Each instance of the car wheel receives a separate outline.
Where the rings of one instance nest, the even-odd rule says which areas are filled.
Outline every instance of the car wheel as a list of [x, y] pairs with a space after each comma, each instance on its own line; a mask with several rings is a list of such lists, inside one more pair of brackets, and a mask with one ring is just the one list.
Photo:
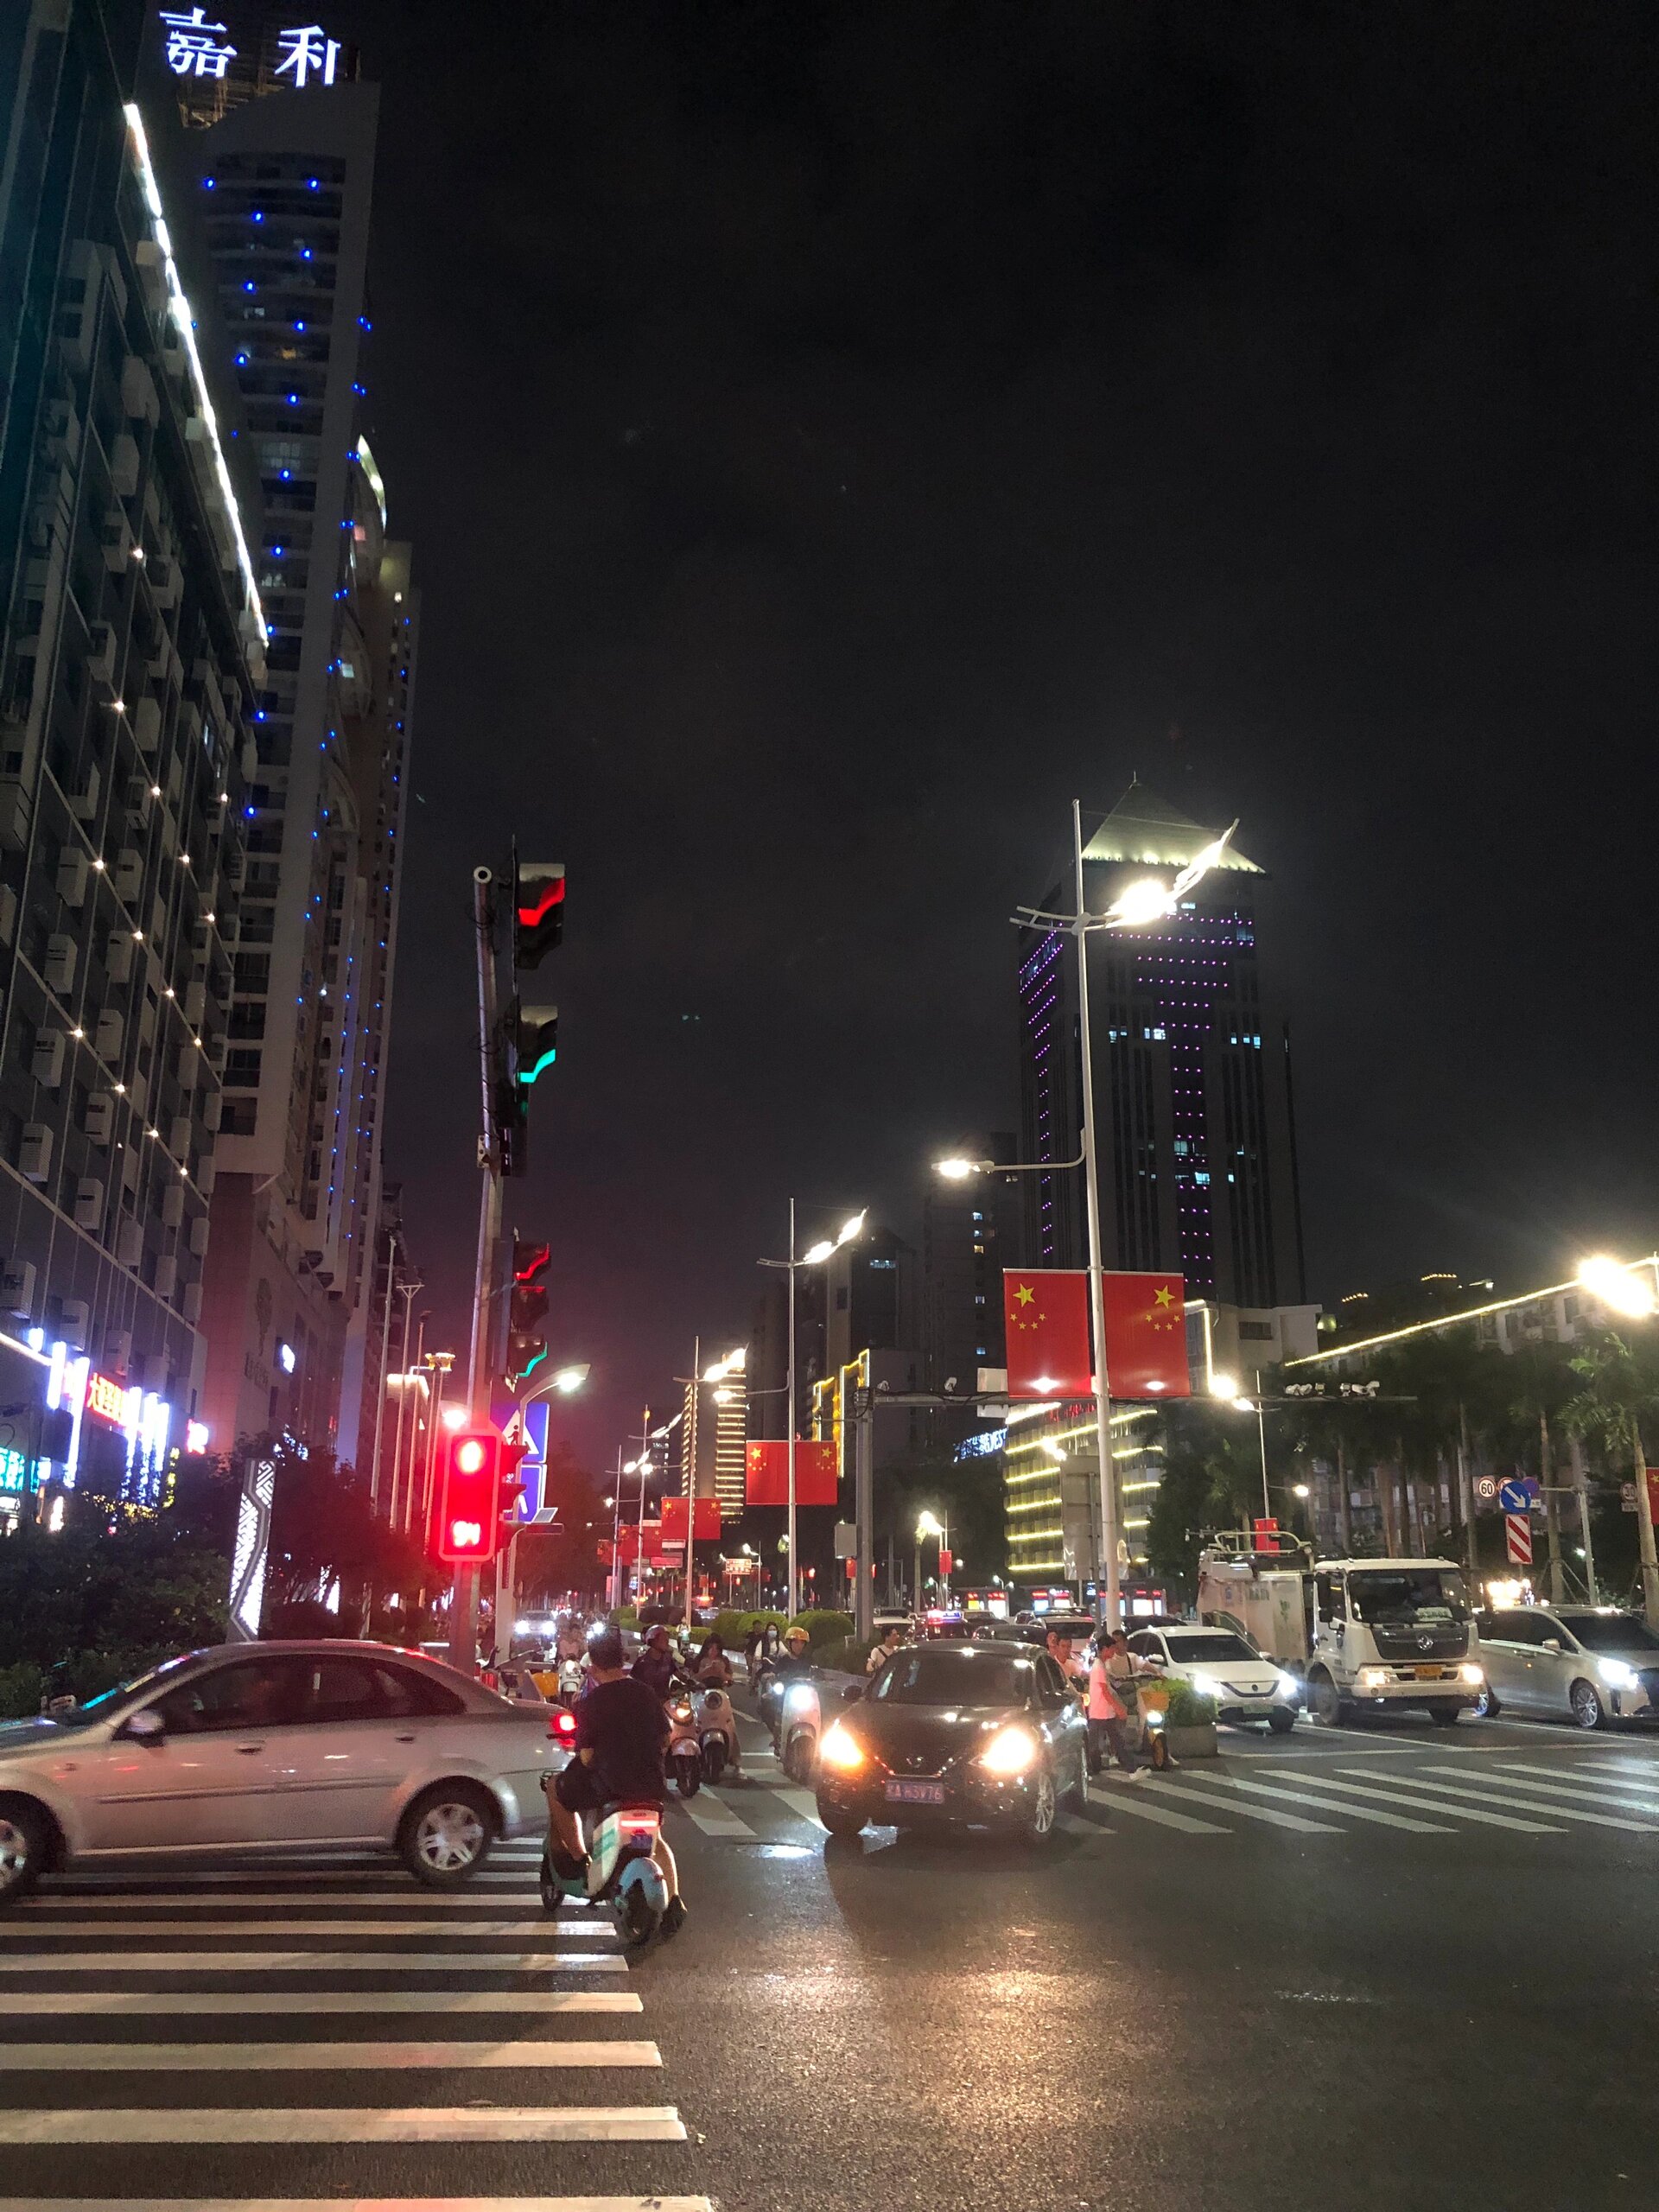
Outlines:
[[1574, 1724], [1581, 1729], [1588, 1731], [1603, 1727], [1605, 1723], [1605, 1712], [1598, 1692], [1590, 1682], [1582, 1679], [1574, 1682], [1570, 1692], [1570, 1703]]
[[33, 1887], [46, 1866], [51, 1833], [43, 1813], [27, 1800], [16, 1798], [0, 1798], [0, 1909], [17, 1900]]
[[1020, 1834], [1027, 1840], [1035, 1842], [1046, 1838], [1054, 1829], [1058, 1808], [1058, 1795], [1055, 1779], [1052, 1768], [1045, 1764], [1039, 1770]]
[[1090, 1770], [1086, 1749], [1080, 1749], [1076, 1766], [1074, 1783], [1067, 1795], [1071, 1804], [1076, 1809], [1082, 1810], [1088, 1805], [1088, 1789]]
[[1437, 1705], [1429, 1708], [1432, 1720], [1435, 1725], [1445, 1727], [1456, 1726], [1462, 1717], [1463, 1707]]
[[831, 1836], [850, 1836], [859, 1834], [867, 1825], [868, 1815], [855, 1804], [842, 1802], [820, 1796], [817, 1801], [817, 1817]]
[[1268, 1715], [1268, 1723], [1270, 1732], [1280, 1736], [1293, 1732], [1295, 1723], [1295, 1713], [1289, 1708], [1275, 1708]]
[[1310, 1673], [1307, 1681], [1310, 1715], [1315, 1726], [1325, 1728], [1334, 1728], [1342, 1726], [1345, 1717], [1341, 1699], [1332, 1679], [1325, 1670], [1319, 1669]]
[[481, 1869], [493, 1847], [498, 1815], [493, 1800], [480, 1785], [466, 1782], [437, 1784], [417, 1798], [405, 1815], [399, 1831], [398, 1847], [407, 1870], [425, 1885], [438, 1888], [457, 1886]]

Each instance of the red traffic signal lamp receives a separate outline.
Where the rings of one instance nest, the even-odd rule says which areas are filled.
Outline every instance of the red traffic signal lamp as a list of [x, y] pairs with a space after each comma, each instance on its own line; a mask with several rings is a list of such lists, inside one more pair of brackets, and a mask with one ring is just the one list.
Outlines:
[[561, 944], [566, 873], [563, 863], [521, 863], [514, 853], [512, 966], [515, 971], [530, 971], [537, 969], [546, 954]]
[[493, 1427], [461, 1427], [444, 1439], [434, 1546], [439, 1560], [455, 1565], [482, 1563], [494, 1558], [503, 1541], [502, 1511], [515, 1500], [522, 1486], [516, 1482], [516, 1471], [524, 1447], [508, 1444]]
[[550, 1262], [550, 1244], [523, 1241], [515, 1231], [512, 1248], [512, 1277], [510, 1287], [507, 1352], [504, 1379], [509, 1390], [515, 1391], [547, 1357], [548, 1346], [543, 1329], [549, 1309], [550, 1293], [543, 1278]]

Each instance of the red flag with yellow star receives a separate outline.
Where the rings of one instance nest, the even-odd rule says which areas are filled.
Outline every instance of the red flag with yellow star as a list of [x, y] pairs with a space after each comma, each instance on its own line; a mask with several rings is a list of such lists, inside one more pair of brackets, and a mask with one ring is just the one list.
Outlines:
[[1004, 1296], [1008, 1390], [1010, 1399], [1049, 1400], [1085, 1398], [1092, 1395], [1088, 1278], [1083, 1270], [1022, 1270], [1004, 1272]]
[[1183, 1277], [1178, 1274], [1108, 1272], [1103, 1276], [1104, 1320], [1109, 1394], [1114, 1400], [1157, 1400], [1191, 1395], [1187, 1357]]

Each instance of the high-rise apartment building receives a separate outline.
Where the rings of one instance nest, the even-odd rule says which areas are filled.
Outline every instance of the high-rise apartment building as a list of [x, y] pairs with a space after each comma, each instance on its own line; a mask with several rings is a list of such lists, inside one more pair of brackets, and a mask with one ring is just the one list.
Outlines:
[[[1259, 953], [1255, 894], [1264, 871], [1230, 844], [1165, 920], [1122, 931], [1096, 931], [1087, 935], [1096, 1118], [1099, 1135], [1103, 1248], [1107, 1268], [1168, 1270], [1184, 1274], [1190, 1296], [1254, 1310], [1300, 1301], [1304, 1274], [1287, 1030]], [[1072, 1159], [1081, 1148], [1081, 1062], [1073, 939], [1054, 932], [1032, 944], [1020, 964], [1023, 1147], [1032, 1160]], [[1217, 837], [1135, 782], [1084, 847], [1085, 899], [1090, 912], [1103, 912], [1128, 883], [1151, 878], [1166, 885]], [[1085, 1265], [1087, 1243], [1081, 1170], [1030, 1177], [1026, 1263], [1058, 1268]], [[1070, 882], [1039, 902], [1046, 912], [1071, 908]]]
[[[1025, 1205], [1021, 1175], [992, 1171], [953, 1179], [932, 1174], [923, 1199], [920, 1332], [925, 1387], [931, 1391], [973, 1392], [978, 1369], [1006, 1366], [1002, 1296], [1002, 1271], [1021, 1264]], [[976, 1161], [1014, 1160], [1017, 1142], [1011, 1132], [976, 1137], [962, 1147], [962, 1156]]]
[[709, 1366], [697, 1377], [685, 1381], [680, 1429], [682, 1489], [683, 1495], [719, 1500], [722, 1529], [729, 1529], [742, 1518], [746, 1499], [746, 1446], [748, 1423], [747, 1348], [740, 1346]]
[[0, 1518], [29, 1510], [29, 1494], [93, 1473], [143, 1501], [159, 1494], [168, 1452], [202, 1413], [204, 1282], [232, 1007], [257, 702], [269, 680], [258, 563], [258, 493], [205, 260], [164, 163], [168, 120], [131, 104], [143, 11], [119, 0], [25, 0], [0, 12], [0, 1386], [13, 1427], [0, 1463]]
[[207, 1405], [216, 1432], [228, 1438], [280, 1429], [361, 1458], [364, 1376], [380, 1367], [371, 1286], [380, 1200], [383, 1106], [418, 621], [409, 548], [389, 537], [385, 489], [365, 432], [370, 305], [366, 269], [378, 89], [355, 79], [355, 56], [315, 27], [292, 30], [231, 9], [203, 28], [188, 10], [159, 10], [148, 29], [149, 79], [169, 87], [188, 130], [194, 178], [265, 505], [257, 567], [270, 629], [267, 677], [254, 715], [258, 759], [245, 809], [248, 853], [210, 1268]]

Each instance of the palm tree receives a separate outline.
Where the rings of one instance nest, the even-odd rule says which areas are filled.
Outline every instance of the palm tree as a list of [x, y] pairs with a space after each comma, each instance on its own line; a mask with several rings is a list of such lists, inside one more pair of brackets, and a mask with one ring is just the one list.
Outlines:
[[[1569, 1349], [1563, 1345], [1540, 1343], [1521, 1345], [1509, 1357], [1509, 1377], [1511, 1386], [1507, 1411], [1527, 1431], [1536, 1431], [1541, 1486], [1545, 1502], [1549, 1602], [1560, 1605], [1566, 1598], [1560, 1548], [1558, 1492], [1554, 1481], [1554, 1455], [1551, 1427], [1576, 1394]], [[1586, 1520], [1586, 1554], [1590, 1546]]]
[[1615, 1471], [1628, 1455], [1636, 1488], [1644, 1614], [1649, 1626], [1659, 1627], [1659, 1572], [1641, 1427], [1643, 1419], [1652, 1422], [1659, 1405], [1659, 1373], [1649, 1345], [1637, 1351], [1621, 1336], [1611, 1329], [1588, 1339], [1569, 1364], [1583, 1387], [1562, 1408], [1562, 1422], [1571, 1431], [1599, 1442]]

